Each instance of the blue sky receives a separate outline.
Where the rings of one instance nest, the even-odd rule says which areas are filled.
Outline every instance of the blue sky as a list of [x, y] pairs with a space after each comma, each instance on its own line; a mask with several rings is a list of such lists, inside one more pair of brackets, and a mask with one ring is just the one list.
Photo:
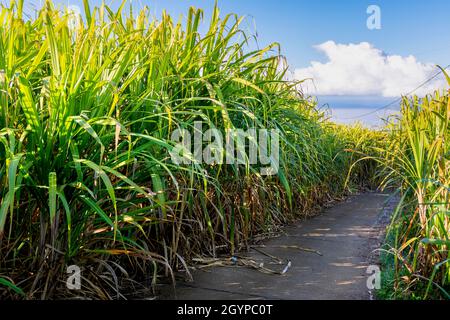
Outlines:
[[[383, 1], [347, 0], [343, 1], [329, 0], [226, 0], [219, 3], [224, 12], [235, 12], [239, 14], [246, 15], [255, 20], [258, 33], [262, 43], [280, 42], [285, 53], [293, 67], [305, 67], [312, 60], [323, 59], [312, 46], [331, 40], [340, 43], [356, 43], [367, 41], [386, 52], [404, 56], [412, 54], [417, 57], [420, 61], [437, 63], [446, 65], [450, 63], [450, 1], [444, 0], [387, 0]], [[166, 8], [171, 12], [181, 13], [191, 4], [199, 7], [208, 8], [212, 7], [213, 1], [164, 0], [166, 1], [150, 1], [157, 9]], [[367, 15], [366, 10], [370, 4], [376, 4], [381, 8], [382, 18], [382, 30], [369, 30], [366, 26]]]
[[[437, 72], [436, 65], [446, 66], [450, 64], [450, 0], [341, 0], [220, 0], [219, 5], [223, 14], [234, 12], [248, 17], [243, 26], [248, 31], [253, 33], [257, 30], [259, 46], [263, 46], [273, 42], [279, 42], [282, 48], [282, 52], [287, 58], [293, 77], [300, 79], [309, 78], [315, 79], [305, 87], [305, 91], [311, 94], [325, 97], [321, 101], [330, 103], [339, 100], [339, 105], [343, 104], [342, 99], [335, 99], [336, 96], [352, 96], [352, 106], [355, 102], [354, 97], [362, 97], [362, 102], [367, 103], [367, 96], [380, 97], [378, 105], [374, 99], [369, 100], [377, 107], [388, 98], [407, 93], [429, 78]], [[189, 6], [204, 8], [207, 19], [214, 5], [214, 0], [131, 0], [136, 7], [148, 5], [152, 14], [158, 17], [163, 9], [176, 16], [186, 13]], [[369, 30], [365, 24], [369, 16], [366, 11], [369, 5], [378, 5], [381, 11], [381, 30]], [[445, 86], [441, 76], [417, 93], [422, 95], [436, 88]], [[72, 5], [82, 6], [82, 0], [54, 0], [54, 2]], [[121, 1], [104, 1], [117, 8]], [[90, 0], [91, 6], [100, 4], [100, 0]], [[29, 7], [40, 0], [25, 1]]]
[[[321, 56], [312, 46], [331, 40], [340, 43], [356, 43], [366, 41], [371, 43], [376, 47], [391, 54], [398, 54], [404, 56], [412, 54], [421, 61], [445, 65], [450, 64], [450, 1], [444, 0], [346, 0], [342, 1], [326, 0], [220, 0], [219, 5], [223, 13], [232, 12], [248, 16], [247, 26], [253, 31], [255, 22], [261, 44], [280, 42], [284, 53], [288, 58], [291, 66], [297, 68], [306, 67], [311, 60], [324, 60]], [[147, 5], [158, 15], [164, 9], [176, 15], [184, 14], [191, 5], [202, 8], [208, 13], [214, 5], [214, 0], [133, 0], [134, 6]], [[366, 8], [373, 3], [381, 7], [382, 19], [382, 30], [368, 30], [366, 26]], [[53, 0], [60, 3], [82, 6], [82, 0]], [[116, 7], [121, 1], [105, 1]], [[90, 0], [91, 5], [100, 5], [100, 0]], [[26, 3], [38, 3], [38, 0], [25, 0]]]
[[[284, 52], [293, 68], [306, 67], [311, 60], [324, 60], [321, 56], [312, 46], [331, 40], [340, 43], [356, 43], [367, 41], [385, 52], [404, 56], [412, 54], [421, 61], [445, 65], [450, 64], [450, 1], [444, 0], [346, 0], [342, 1], [328, 0], [223, 0], [218, 3], [223, 13], [232, 12], [248, 16], [247, 27], [253, 31], [256, 26], [261, 44], [280, 42]], [[176, 15], [184, 14], [191, 5], [202, 8], [208, 13], [214, 5], [214, 0], [133, 0], [134, 6], [147, 5], [158, 15], [164, 9]], [[366, 28], [367, 7], [373, 3], [381, 8], [382, 18], [382, 30], [370, 30]], [[55, 2], [66, 3], [82, 7], [82, 0], [55, 0]], [[91, 5], [100, 5], [100, 0], [91, 0]], [[120, 1], [106, 1], [114, 6], [118, 5]], [[38, 2], [33, 0], [28, 3]]]

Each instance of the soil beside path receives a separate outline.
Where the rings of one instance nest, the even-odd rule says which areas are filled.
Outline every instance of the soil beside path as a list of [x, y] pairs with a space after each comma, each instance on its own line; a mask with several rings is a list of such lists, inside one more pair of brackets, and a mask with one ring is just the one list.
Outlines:
[[[195, 281], [188, 283], [177, 283], [175, 294], [172, 289], [162, 294], [161, 299], [181, 299], [185, 300], [208, 299], [311, 299], [315, 300], [330, 299], [371, 299], [373, 295], [367, 288], [367, 266], [377, 264], [377, 253], [372, 252], [381, 244], [381, 237], [389, 220], [389, 216], [395, 202], [389, 195], [375, 192], [351, 196], [345, 201], [325, 210], [319, 215], [311, 219], [286, 227], [284, 235], [264, 242], [264, 246], [252, 250], [244, 256], [269, 269], [280, 271], [286, 267], [287, 261], [291, 261], [290, 267], [285, 274], [267, 274], [253, 268], [238, 266], [214, 267], [198, 270], [193, 273]], [[308, 248], [320, 252], [321, 254], [300, 249]], [[277, 263], [273, 257], [281, 258], [282, 264]]]

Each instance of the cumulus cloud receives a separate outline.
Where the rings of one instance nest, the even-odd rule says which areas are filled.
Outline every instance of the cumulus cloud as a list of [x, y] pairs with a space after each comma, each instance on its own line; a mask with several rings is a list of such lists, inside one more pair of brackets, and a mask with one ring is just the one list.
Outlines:
[[[420, 62], [413, 56], [388, 55], [366, 42], [355, 44], [338, 44], [333, 41], [329, 41], [314, 47], [325, 55], [328, 60], [324, 63], [313, 61], [309, 67], [295, 70], [294, 79], [299, 79], [313, 78], [313, 83], [307, 81], [303, 87], [308, 93], [318, 95], [368, 95], [390, 97], [394, 97], [406, 94], [414, 89], [437, 73], [439, 71], [434, 64]], [[433, 80], [419, 90], [414, 94], [423, 95], [429, 93], [438, 88], [446, 88], [443, 76]]]

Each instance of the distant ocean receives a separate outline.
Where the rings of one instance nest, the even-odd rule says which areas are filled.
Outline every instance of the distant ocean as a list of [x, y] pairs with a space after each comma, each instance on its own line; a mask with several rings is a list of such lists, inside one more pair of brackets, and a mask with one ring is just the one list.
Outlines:
[[399, 109], [399, 103], [394, 104], [384, 109], [376, 111], [378, 109], [385, 106], [395, 100], [397, 99], [394, 97], [389, 98], [369, 96], [318, 96], [318, 105], [322, 110], [326, 110], [329, 117], [335, 122], [349, 124], [359, 121], [366, 126], [371, 127], [380, 127], [384, 123], [382, 119], [386, 119], [389, 115], [398, 113]]

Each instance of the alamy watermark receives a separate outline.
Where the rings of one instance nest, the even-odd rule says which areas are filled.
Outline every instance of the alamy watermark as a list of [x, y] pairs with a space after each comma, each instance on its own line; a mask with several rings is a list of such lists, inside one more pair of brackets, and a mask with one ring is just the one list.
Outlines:
[[366, 24], [368, 29], [371, 30], [380, 30], [381, 28], [381, 8], [377, 5], [371, 5], [367, 7], [366, 13], [370, 15], [367, 19]]
[[375, 265], [371, 265], [367, 267], [366, 273], [369, 274], [369, 275], [366, 282], [367, 288], [370, 290], [377, 290], [381, 289], [381, 271], [379, 266]]
[[71, 265], [67, 267], [67, 272], [68, 276], [66, 282], [66, 287], [70, 290], [80, 290], [81, 288], [81, 270], [79, 266], [75, 265]]
[[196, 121], [193, 127], [193, 135], [188, 129], [175, 129], [170, 138], [175, 144], [174, 148], [169, 151], [172, 161], [178, 165], [182, 164], [203, 163], [210, 165], [226, 164], [243, 165], [260, 165], [260, 175], [274, 175], [278, 173], [279, 167], [280, 139], [280, 134], [278, 129], [264, 129], [250, 128], [246, 130], [240, 129], [228, 129], [224, 132], [216, 128], [210, 128], [204, 131], [202, 122]]

